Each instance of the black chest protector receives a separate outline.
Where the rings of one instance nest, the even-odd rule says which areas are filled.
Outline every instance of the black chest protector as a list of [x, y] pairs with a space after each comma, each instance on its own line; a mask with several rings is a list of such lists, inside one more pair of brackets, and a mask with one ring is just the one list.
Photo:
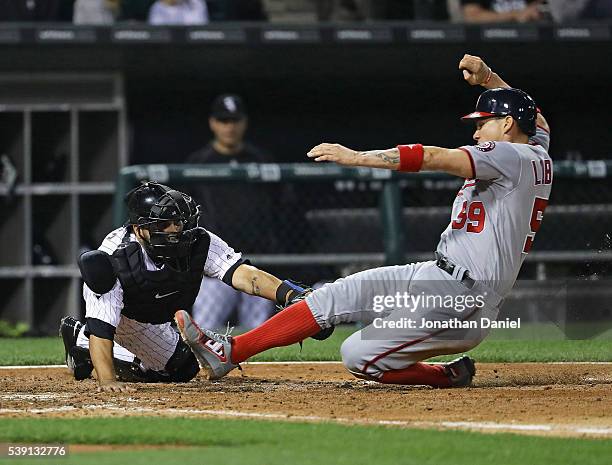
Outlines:
[[144, 253], [139, 243], [135, 241], [129, 241], [129, 233], [110, 257], [114, 271], [122, 286], [124, 307], [121, 313], [127, 317], [143, 323], [159, 324], [171, 321], [176, 311], [180, 309], [189, 309], [193, 304], [199, 291], [210, 242], [210, 236], [203, 228], [199, 228], [199, 236], [193, 245], [190, 261], [190, 270], [185, 272], [177, 271], [165, 266], [160, 270], [150, 271], [146, 269]]

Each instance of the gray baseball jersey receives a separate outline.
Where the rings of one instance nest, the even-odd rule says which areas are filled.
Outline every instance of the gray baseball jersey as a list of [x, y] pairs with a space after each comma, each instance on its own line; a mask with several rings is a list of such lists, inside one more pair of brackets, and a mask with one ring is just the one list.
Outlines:
[[[438, 267], [434, 261], [366, 270], [328, 284], [310, 294], [305, 300], [322, 329], [340, 323], [375, 320], [343, 341], [341, 349], [343, 363], [353, 374], [379, 378], [386, 370], [398, 370], [433, 356], [470, 350], [485, 338], [491, 328], [480, 326], [468, 330], [460, 323], [481, 320], [493, 321], [497, 319], [500, 300], [512, 287], [525, 256], [530, 250], [550, 194], [552, 179], [552, 161], [548, 155], [549, 135], [540, 128], [528, 145], [503, 142], [490, 142], [462, 148], [471, 157], [475, 179], [466, 180], [454, 203], [451, 222], [441, 237], [437, 250], [455, 263], [460, 273], [452, 276]], [[486, 296], [484, 304], [474, 305], [467, 309], [420, 300], [409, 307], [393, 297], [380, 314], [372, 305], [375, 299], [407, 295], [414, 296], [437, 296], [454, 298], [469, 295]], [[477, 282], [470, 290], [456, 279], [468, 270]], [[430, 329], [440, 323], [449, 323], [442, 329]], [[461, 320], [457, 326], [450, 325], [457, 319]]]
[[551, 159], [547, 152], [549, 145], [549, 135], [544, 129], [538, 128], [536, 135], [530, 139], [530, 144], [521, 144], [506, 142], [487, 142], [474, 146], [460, 147], [470, 156], [475, 178], [466, 180], [453, 205], [451, 222], [441, 236], [437, 251], [469, 270], [472, 278], [486, 282], [503, 297], [513, 286], [523, 261], [530, 249], [540, 225], [550, 194], [553, 176]]

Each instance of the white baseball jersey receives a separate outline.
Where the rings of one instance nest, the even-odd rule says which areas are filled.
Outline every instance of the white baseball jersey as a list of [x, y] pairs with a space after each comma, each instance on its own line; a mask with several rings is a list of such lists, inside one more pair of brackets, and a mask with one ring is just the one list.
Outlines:
[[454, 262], [468, 269], [473, 279], [485, 281], [502, 296], [508, 293], [514, 284], [523, 261], [530, 249], [540, 225], [550, 195], [553, 176], [552, 160], [548, 154], [549, 134], [543, 129], [538, 127], [536, 135], [531, 138], [529, 144], [522, 144], [506, 142], [486, 142], [473, 146], [460, 147], [470, 156], [475, 179], [466, 180], [453, 205], [451, 222], [441, 236], [437, 251]]
[[[102, 295], [96, 295], [85, 283], [83, 287], [83, 294], [86, 304], [86, 317], [99, 319], [117, 328], [119, 324], [123, 307], [123, 291], [118, 278], [113, 288], [108, 292]], [[222, 279], [226, 272], [242, 257], [241, 253], [237, 252], [224, 241], [213, 233], [207, 231], [210, 237], [210, 244], [203, 272], [205, 276], [218, 279]], [[99, 249], [110, 255], [116, 250], [127, 232], [126, 227], [120, 227], [107, 235]], [[147, 270], [153, 271], [160, 270], [150, 258], [141, 244], [142, 253]], [[128, 240], [132, 241], [138, 241], [132, 232]]]

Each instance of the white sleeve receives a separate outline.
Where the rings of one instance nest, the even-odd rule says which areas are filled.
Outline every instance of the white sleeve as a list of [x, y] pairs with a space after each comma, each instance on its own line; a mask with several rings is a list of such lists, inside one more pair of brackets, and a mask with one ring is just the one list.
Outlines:
[[494, 180], [500, 178], [507, 178], [514, 184], [519, 181], [522, 166], [520, 156], [513, 143], [488, 141], [474, 146], [467, 146], [461, 147], [470, 157], [475, 179], [486, 180]]
[[83, 295], [86, 305], [86, 318], [94, 318], [105, 322], [116, 328], [118, 326], [121, 316], [121, 312], [123, 308], [123, 290], [118, 279], [113, 288], [108, 292], [102, 295], [96, 294], [85, 284], [83, 286]]
[[207, 232], [210, 237], [210, 243], [206, 262], [204, 266], [204, 275], [222, 280], [227, 271], [242, 258], [242, 254], [237, 252], [218, 236], [208, 231]]

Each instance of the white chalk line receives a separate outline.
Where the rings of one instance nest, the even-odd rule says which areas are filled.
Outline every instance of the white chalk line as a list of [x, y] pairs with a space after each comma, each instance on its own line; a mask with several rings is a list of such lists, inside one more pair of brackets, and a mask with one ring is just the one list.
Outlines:
[[71, 394], [61, 394], [50, 392], [49, 393], [29, 394], [25, 393], [0, 394], [0, 400], [36, 400], [45, 401], [54, 400], [58, 398], [66, 398], [71, 396]]
[[[323, 365], [336, 364], [340, 365], [343, 363], [339, 361], [257, 361], [255, 362], [244, 362], [240, 365], [268, 365], [272, 366], [277, 365], [316, 365], [318, 364]], [[560, 362], [481, 362], [488, 364], [501, 363], [505, 364], [510, 363], [518, 365], [523, 364], [538, 363], [556, 365], [612, 365], [612, 361], [592, 361], [594, 362], [585, 361], [575, 362], [564, 361]], [[0, 366], [0, 370], [5, 369], [51, 369], [68, 368], [64, 363], [59, 365], [29, 365], [7, 366]]]
[[436, 428], [490, 431], [539, 432], [557, 434], [577, 434], [593, 436], [612, 436], [612, 426], [592, 427], [581, 425], [542, 424], [524, 424], [489, 422], [414, 421], [392, 420], [376, 420], [341, 418], [334, 418], [312, 415], [292, 415], [272, 413], [247, 412], [228, 410], [169, 408], [158, 409], [150, 407], [123, 407], [108, 403], [95, 405], [86, 405], [82, 407], [68, 406], [26, 409], [0, 409], [0, 414], [21, 414], [25, 413], [36, 414], [73, 412], [87, 410], [143, 414], [150, 413], [183, 416], [208, 416], [275, 420], [315, 422], [325, 422], [347, 424], [412, 427], [419, 428]]
[[[283, 361], [285, 362], [270, 361], [260, 362], [244, 362], [240, 365], [291, 365], [330, 364], [341, 364], [341, 361]], [[52, 369], [67, 368], [67, 365], [63, 364], [58, 365], [29, 365], [7, 366], [0, 366], [0, 370], [3, 369]]]

